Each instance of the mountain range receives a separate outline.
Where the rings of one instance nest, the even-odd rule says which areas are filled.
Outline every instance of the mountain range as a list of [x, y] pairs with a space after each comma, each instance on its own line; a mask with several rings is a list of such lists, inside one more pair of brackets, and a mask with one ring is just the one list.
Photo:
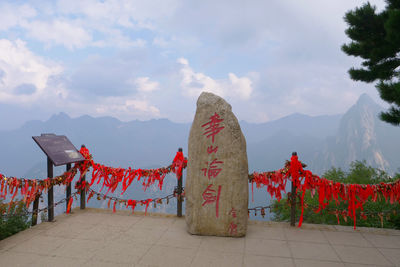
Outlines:
[[[400, 171], [400, 158], [397, 153], [400, 149], [400, 128], [383, 122], [377, 117], [382, 108], [364, 93], [353, 106], [343, 115], [310, 116], [296, 113], [271, 122], [259, 124], [240, 122], [242, 130], [246, 138], [249, 163], [249, 171], [263, 171], [279, 169], [295, 150], [298, 154], [299, 159], [306, 163], [311, 171], [321, 175], [333, 166], [346, 170], [352, 161], [365, 160], [370, 165], [392, 173]], [[187, 144], [191, 123], [175, 123], [165, 119], [123, 122], [111, 117], [94, 118], [86, 115], [73, 119], [63, 112], [52, 116], [48, 121], [29, 121], [18, 129], [7, 131], [0, 131], [0, 147], [3, 153], [0, 154], [0, 172], [7, 175], [32, 177], [40, 174], [40, 170], [46, 167], [46, 157], [31, 137], [44, 133], [53, 133], [67, 136], [78, 149], [82, 143], [88, 147], [97, 162], [117, 167], [151, 168], [169, 165], [179, 147], [187, 152]]]

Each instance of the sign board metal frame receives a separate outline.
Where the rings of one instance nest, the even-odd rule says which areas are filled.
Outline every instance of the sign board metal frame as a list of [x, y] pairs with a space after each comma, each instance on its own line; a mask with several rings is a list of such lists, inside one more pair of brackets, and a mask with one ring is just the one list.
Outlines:
[[33, 139], [47, 156], [52, 161], [55, 166], [58, 166], [77, 162], [86, 160], [84, 158], [67, 137], [63, 135], [47, 134], [43, 134], [40, 136], [32, 136]]

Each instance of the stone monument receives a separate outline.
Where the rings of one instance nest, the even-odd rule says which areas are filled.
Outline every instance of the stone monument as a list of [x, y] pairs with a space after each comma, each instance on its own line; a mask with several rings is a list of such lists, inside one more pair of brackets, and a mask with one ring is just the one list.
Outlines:
[[198, 99], [195, 117], [190, 131], [189, 142], [187, 179], [185, 187], [186, 207], [185, 215], [188, 232], [192, 234], [240, 237], [246, 235], [248, 215], [248, 164], [246, 148], [246, 142], [237, 119], [232, 112], [231, 107], [224, 99], [211, 93], [203, 92]]

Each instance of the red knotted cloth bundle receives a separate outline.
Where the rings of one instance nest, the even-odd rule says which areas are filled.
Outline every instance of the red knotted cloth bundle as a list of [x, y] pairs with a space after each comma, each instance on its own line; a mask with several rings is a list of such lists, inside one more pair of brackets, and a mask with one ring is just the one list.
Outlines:
[[178, 179], [180, 179], [182, 176], [183, 169], [185, 168], [187, 164], [187, 160], [184, 156], [182, 151], [178, 151], [176, 154], [176, 155], [171, 166], [171, 170], [175, 173]]
[[276, 197], [279, 202], [282, 197], [282, 192], [285, 192], [285, 189], [287, 181], [287, 176], [283, 176], [283, 169], [271, 172], [266, 172], [262, 173], [254, 172], [252, 175], [251, 184], [252, 182], [252, 201], [254, 201], [254, 192], [253, 187], [254, 189], [254, 184], [255, 182], [257, 188], [262, 188], [260, 187], [266, 186], [267, 187], [267, 191], [271, 196], [272, 197]]

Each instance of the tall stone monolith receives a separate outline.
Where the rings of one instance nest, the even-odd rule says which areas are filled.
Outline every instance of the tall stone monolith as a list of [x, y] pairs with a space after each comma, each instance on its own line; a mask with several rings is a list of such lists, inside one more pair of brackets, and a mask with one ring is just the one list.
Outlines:
[[203, 92], [198, 99], [195, 117], [190, 131], [189, 142], [187, 179], [185, 187], [186, 207], [185, 214], [188, 232], [192, 234], [203, 235], [228, 236], [238, 237], [246, 235], [248, 214], [248, 165], [246, 149], [246, 142], [237, 119], [233, 113], [231, 107], [223, 98], [208, 92]]

